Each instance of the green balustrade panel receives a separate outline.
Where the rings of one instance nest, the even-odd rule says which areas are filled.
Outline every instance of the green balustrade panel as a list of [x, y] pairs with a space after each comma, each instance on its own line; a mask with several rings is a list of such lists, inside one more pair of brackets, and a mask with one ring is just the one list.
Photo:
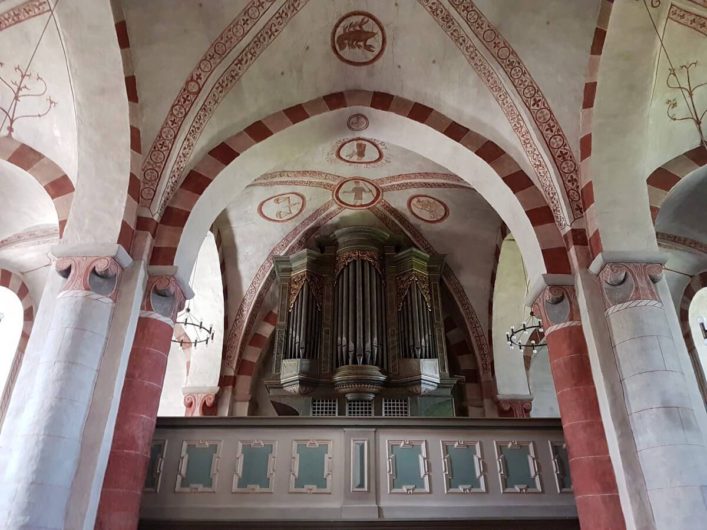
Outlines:
[[392, 481], [389, 481], [389, 488], [391, 493], [425, 493], [429, 491], [429, 482], [425, 470], [426, 465], [425, 460], [426, 455], [424, 442], [397, 443], [393, 442], [389, 442], [389, 454], [390, 464], [389, 475], [392, 476]]
[[241, 462], [240, 471], [236, 486], [237, 490], [257, 491], [260, 490], [270, 491], [272, 489], [271, 482], [271, 467], [270, 463], [271, 459], [274, 455], [274, 443], [270, 442], [268, 443], [242, 443], [240, 453]]
[[352, 491], [368, 491], [367, 476], [367, 440], [352, 440]]
[[330, 477], [329, 468], [330, 444], [319, 442], [295, 442], [295, 452], [297, 465], [295, 470], [295, 475], [291, 490], [296, 491], [329, 492], [329, 481]]
[[214, 464], [214, 460], [218, 454], [219, 447], [218, 443], [187, 443], [183, 453], [183, 458], [186, 458], [186, 464], [181, 475], [181, 482], [178, 489], [201, 490], [214, 490], [214, 476], [212, 476], [212, 471]]
[[452, 493], [469, 493], [475, 491], [482, 492], [486, 490], [481, 467], [480, 448], [476, 442], [458, 443], [443, 442], [443, 448], [446, 459], [447, 492]]
[[568, 452], [565, 443], [551, 443], [551, 447], [558, 491], [561, 492], [568, 492], [572, 491], [572, 483], [570, 471]]
[[164, 451], [166, 444], [166, 440], [154, 440], [151, 445], [150, 454], [150, 459], [148, 464], [148, 468], [144, 486], [144, 489], [148, 491], [158, 491], [160, 482], [162, 467], [162, 462]]
[[505, 443], [497, 445], [501, 462], [502, 473], [501, 477], [505, 492], [540, 492], [540, 486], [539, 478], [537, 477], [534, 451], [532, 442], [521, 442], [519, 443]]

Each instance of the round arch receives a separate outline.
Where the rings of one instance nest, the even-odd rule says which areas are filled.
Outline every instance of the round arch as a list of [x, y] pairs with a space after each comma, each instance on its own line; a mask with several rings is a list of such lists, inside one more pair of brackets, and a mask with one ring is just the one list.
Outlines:
[[215, 146], [190, 171], [171, 200], [155, 230], [155, 241], [150, 262], [154, 265], [177, 265], [185, 275], [191, 269], [198, 247], [197, 243], [226, 204], [248, 184], [249, 180], [239, 175], [259, 175], [307, 148], [327, 141], [333, 136], [341, 133], [349, 113], [357, 110], [369, 113], [371, 123], [365, 134], [418, 153], [447, 168], [471, 184], [497, 212], [518, 240], [532, 276], [546, 272], [570, 274], [571, 270], [563, 238], [541, 193], [513, 159], [494, 143], [426, 106], [390, 94], [362, 91], [351, 91], [332, 94], [283, 110], [252, 124], [242, 131]]
[[690, 326], [689, 315], [689, 311], [691, 303], [697, 292], [703, 288], [707, 287], [707, 270], [695, 275], [694, 275], [685, 288], [680, 304], [679, 311], [679, 319], [681, 328], [692, 366], [704, 401], [707, 403], [707, 379], [701, 364]]
[[23, 360], [24, 354], [32, 329], [35, 313], [35, 308], [34, 303], [30, 295], [29, 289], [19, 274], [7, 269], [0, 268], [0, 286], [6, 288], [15, 293], [21, 302], [24, 313], [24, 319], [22, 331], [15, 355], [14, 355], [6, 384], [0, 397], [0, 429], [2, 426], [3, 422], [14, 387], [17, 376]]
[[73, 183], [67, 175], [57, 164], [37, 150], [9, 136], [0, 137], [0, 159], [4, 160], [27, 172], [39, 182], [52, 200], [58, 219], [59, 237], [63, 235], [71, 208], [75, 190]]

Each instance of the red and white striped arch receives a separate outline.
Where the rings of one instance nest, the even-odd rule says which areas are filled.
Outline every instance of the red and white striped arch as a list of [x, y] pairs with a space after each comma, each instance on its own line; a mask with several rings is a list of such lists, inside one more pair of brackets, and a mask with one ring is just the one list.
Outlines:
[[594, 194], [591, 170], [592, 134], [592, 121], [597, 90], [598, 77], [601, 58], [604, 48], [606, 35], [614, 0], [602, 0], [601, 3], [590, 51], [590, 56], [586, 71], [580, 122], [580, 163], [581, 193], [586, 219], [586, 232], [591, 256], [597, 256], [602, 250], [601, 239], [596, 219], [594, 204]]
[[668, 194], [674, 186], [678, 184], [682, 178], [703, 166], [707, 165], [707, 149], [701, 145], [672, 159], [656, 169], [648, 176], [647, 182], [652, 221], [655, 223], [661, 207]]
[[7, 288], [16, 294], [21, 302], [24, 314], [24, 319], [22, 331], [15, 355], [14, 356], [5, 386], [0, 397], [0, 428], [4, 419], [24, 355], [26, 348], [32, 329], [35, 313], [35, 307], [28, 288], [19, 274], [6, 269], [0, 269], [0, 286]]
[[141, 249], [132, 250], [133, 238], [136, 228], [140, 189], [140, 181], [139, 177], [142, 160], [142, 152], [140, 126], [141, 118], [136, 80], [127, 28], [122, 7], [116, 0], [112, 0], [111, 5], [115, 21], [115, 30], [121, 53], [129, 112], [130, 136], [130, 173], [125, 208], [118, 238], [118, 243], [132, 255], [136, 256], [141, 254]]
[[[223, 389], [232, 388], [235, 393], [232, 397], [233, 406], [232, 414], [238, 416], [248, 416], [250, 403], [253, 392], [254, 377], [267, 349], [270, 345], [277, 322], [278, 315], [275, 311], [269, 310], [255, 329], [242, 353], [238, 359], [234, 375], [222, 375], [219, 382], [219, 387]], [[223, 394], [228, 395], [228, 391]]]
[[31, 174], [43, 187], [53, 202], [57, 214], [60, 238], [62, 236], [66, 225], [71, 208], [75, 189], [73, 183], [64, 171], [53, 161], [31, 147], [9, 136], [0, 137], [0, 158]]
[[555, 223], [553, 215], [542, 194], [523, 170], [503, 149], [493, 142], [425, 105], [386, 93], [365, 91], [345, 91], [331, 94], [282, 110], [250, 125], [243, 130], [212, 148], [188, 173], [166, 208], [160, 221], [156, 226], [151, 219], [139, 220], [138, 226], [154, 227], [155, 242], [150, 262], [154, 265], [170, 265], [174, 263], [183, 230], [194, 206], [207, 188], [226, 167], [251, 147], [292, 126], [313, 117], [332, 111], [354, 106], [367, 107], [380, 111], [389, 112], [428, 126], [487, 162], [519, 201], [539, 243], [546, 271], [554, 273], [570, 273], [571, 269], [564, 241]]

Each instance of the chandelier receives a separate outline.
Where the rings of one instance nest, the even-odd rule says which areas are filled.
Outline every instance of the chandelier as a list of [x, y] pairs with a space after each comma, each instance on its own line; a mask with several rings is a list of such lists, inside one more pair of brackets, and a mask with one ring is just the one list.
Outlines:
[[204, 325], [203, 320], [197, 318], [192, 314], [189, 302], [188, 301], [184, 311], [182, 320], [177, 320], [174, 326], [181, 325], [187, 337], [186, 341], [183, 335], [178, 339], [172, 337], [172, 342], [179, 344], [181, 348], [185, 344], [191, 345], [195, 348], [200, 344], [207, 346], [214, 338], [213, 324], [208, 326]]
[[521, 351], [531, 347], [533, 355], [537, 353], [537, 348], [546, 346], [544, 331], [541, 321], [535, 315], [531, 310], [527, 321], [523, 321], [519, 327], [511, 326], [509, 331], [506, 334], [507, 343], [512, 351], [516, 346]]

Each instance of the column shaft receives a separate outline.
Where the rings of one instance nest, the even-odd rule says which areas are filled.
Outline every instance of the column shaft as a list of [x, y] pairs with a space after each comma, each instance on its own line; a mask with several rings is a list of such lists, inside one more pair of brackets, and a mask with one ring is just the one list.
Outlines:
[[96, 524], [96, 528], [101, 530], [136, 529], [138, 524], [140, 502], [150, 456], [150, 450], [167, 363], [173, 329], [169, 323], [147, 316], [140, 316], [128, 365], [115, 427], [114, 436], [103, 485]]
[[176, 314], [183, 305], [184, 298], [173, 277], [151, 276], [148, 282], [128, 364], [114, 431], [113, 440], [103, 484], [95, 528], [102, 530], [134, 530], [138, 527], [140, 503], [150, 457], [151, 444], [167, 365]]
[[626, 528], [614, 473], [601, 417], [586, 344], [573, 287], [565, 286], [554, 286], [546, 289], [536, 301], [535, 308], [543, 319], [551, 369], [557, 395], [564, 435], [568, 450], [570, 470], [579, 519], [583, 530], [621, 530]]

